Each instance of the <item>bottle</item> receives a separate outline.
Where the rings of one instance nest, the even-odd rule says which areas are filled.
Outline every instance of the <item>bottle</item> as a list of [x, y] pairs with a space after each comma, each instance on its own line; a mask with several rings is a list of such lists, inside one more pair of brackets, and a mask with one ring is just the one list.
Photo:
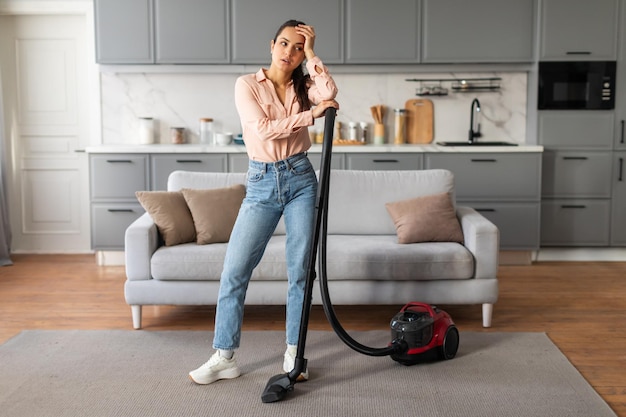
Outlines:
[[154, 144], [154, 119], [147, 117], [139, 118], [139, 144]]
[[349, 122], [348, 127], [348, 139], [356, 141], [357, 139], [358, 133], [357, 124], [354, 122]]
[[212, 118], [200, 118], [200, 143], [210, 145], [215, 145], [214, 123]]
[[406, 140], [405, 139], [405, 122], [406, 110], [398, 108], [394, 110], [395, 114], [395, 127], [394, 144], [404, 144]]
[[360, 122], [360, 142], [365, 143], [367, 143], [368, 129], [368, 124], [365, 122]]

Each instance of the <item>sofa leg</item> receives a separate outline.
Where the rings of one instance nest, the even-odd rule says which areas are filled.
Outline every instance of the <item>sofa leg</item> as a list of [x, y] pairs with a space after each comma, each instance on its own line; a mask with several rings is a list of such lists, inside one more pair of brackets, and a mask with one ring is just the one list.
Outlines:
[[141, 329], [142, 313], [142, 306], [140, 305], [131, 305], [131, 310], [133, 326], [134, 329]]
[[486, 304], [482, 304], [482, 311], [483, 327], [491, 327], [492, 319], [493, 308], [493, 304], [485, 303]]

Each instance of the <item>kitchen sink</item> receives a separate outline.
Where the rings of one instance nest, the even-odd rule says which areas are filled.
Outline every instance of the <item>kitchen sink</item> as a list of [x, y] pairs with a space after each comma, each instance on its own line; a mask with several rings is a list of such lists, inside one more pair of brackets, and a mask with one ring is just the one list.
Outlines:
[[453, 142], [436, 142], [436, 144], [443, 146], [463, 146], [467, 147], [468, 146], [472, 147], [477, 146], [475, 147], [490, 146], [518, 146], [518, 144], [510, 142], [498, 141], [482, 141], [474, 142], [470, 143], [469, 141], [460, 141], [456, 142], [452, 141]]

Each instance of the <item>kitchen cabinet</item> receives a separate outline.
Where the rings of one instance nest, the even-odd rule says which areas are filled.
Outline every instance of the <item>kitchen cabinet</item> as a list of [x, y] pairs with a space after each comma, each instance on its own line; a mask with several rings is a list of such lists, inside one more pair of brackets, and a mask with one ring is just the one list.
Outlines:
[[554, 147], [561, 149], [612, 149], [614, 139], [614, 121], [615, 113], [611, 110], [596, 110], [592, 111], [580, 110], [543, 110], [538, 112], [538, 135], [539, 143], [547, 148]]
[[196, 64], [229, 63], [229, 22], [227, 13], [228, 7], [227, 0], [155, 0], [155, 58], [157, 63], [164, 64]]
[[90, 190], [91, 212], [91, 245], [94, 250], [119, 250], [124, 248], [124, 232], [129, 225], [144, 213], [142, 206], [138, 203], [135, 195], [135, 191], [148, 189], [148, 156], [144, 154], [99, 154], [90, 156]]
[[448, 169], [454, 173], [456, 201], [458, 205], [470, 206], [478, 211], [495, 224], [500, 229], [500, 248], [506, 250], [535, 250], [539, 249], [541, 201], [541, 153], [511, 153], [474, 152], [470, 153], [425, 153], [425, 169]]
[[470, 2], [463, 0], [423, 0], [423, 34], [422, 63], [499, 62], [532, 62], [534, 54], [535, 0], [474, 0]]
[[167, 190], [167, 181], [170, 173], [176, 170], [180, 170], [196, 172], [227, 172], [227, 158], [225, 154], [154, 154], [150, 156], [150, 190]]
[[611, 224], [611, 233], [610, 242], [612, 246], [626, 246], [626, 152], [615, 152], [613, 168], [612, 195]]
[[152, 0], [94, 0], [96, 52], [96, 61], [101, 64], [149, 64], [154, 62], [153, 47], [153, 5]]
[[603, 198], [607, 199], [611, 197], [611, 170], [613, 157], [611, 152], [573, 151], [562, 151], [546, 150], [543, 154], [543, 177], [542, 196], [546, 198]]
[[421, 154], [409, 153], [360, 153], [358, 154], [346, 154], [346, 169], [351, 170], [415, 170], [422, 169], [423, 163]]
[[620, 0], [543, 0], [541, 13], [540, 54], [540, 60], [563, 60], [567, 61], [586, 60], [616, 60], [619, 9], [618, 4]]
[[384, 2], [377, 0], [346, 0], [346, 25], [345, 29], [346, 45], [345, 63], [368, 63], [372, 64], [381, 63], [418, 63], [420, 58], [420, 0], [397, 0], [392, 3]]
[[609, 242], [610, 218], [610, 200], [606, 199], [599, 200], [593, 199], [556, 199], [543, 201], [541, 211], [541, 246], [561, 246], [565, 247], [578, 246], [608, 246]]
[[214, 0], [209, 2], [200, 0], [95, 0], [96, 54], [96, 61], [101, 64], [212, 64], [229, 62], [229, 33], [228, 0]]
[[232, 16], [232, 35], [231, 54], [233, 63], [242, 64], [267, 64], [271, 61], [270, 52], [270, 42], [274, 37], [279, 25], [290, 19], [297, 19], [314, 26], [317, 35], [315, 43], [315, 51], [325, 64], [338, 63], [343, 62], [343, 0], [319, 0], [312, 2], [285, 0], [231, 0]]

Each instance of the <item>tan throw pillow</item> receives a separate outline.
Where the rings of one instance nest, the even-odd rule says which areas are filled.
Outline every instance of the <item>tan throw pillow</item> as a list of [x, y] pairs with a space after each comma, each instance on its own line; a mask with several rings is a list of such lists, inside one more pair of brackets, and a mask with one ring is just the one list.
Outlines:
[[183, 189], [182, 192], [184, 197], [191, 212], [197, 236], [196, 243], [201, 244], [228, 242], [243, 199], [245, 196], [245, 187], [242, 183], [227, 188], [213, 189]]
[[180, 192], [156, 191], [137, 191], [136, 196], [143, 207], [153, 220], [164, 240], [165, 246], [171, 246], [184, 243], [193, 242], [196, 240], [196, 233], [193, 220], [182, 193]]
[[402, 201], [387, 203], [385, 205], [395, 225], [398, 237], [398, 243], [441, 242], [454, 242], [463, 243], [463, 234], [450, 197], [448, 193], [443, 193], [432, 195], [424, 196]]

